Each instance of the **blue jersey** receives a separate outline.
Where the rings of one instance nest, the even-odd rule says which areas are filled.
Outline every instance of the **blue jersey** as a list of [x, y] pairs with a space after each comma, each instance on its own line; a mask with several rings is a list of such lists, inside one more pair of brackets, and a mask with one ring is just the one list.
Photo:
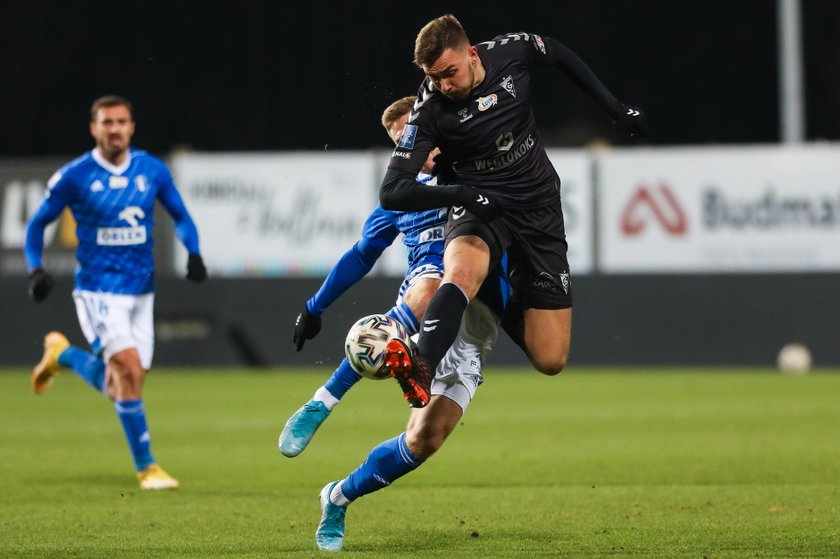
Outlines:
[[143, 151], [131, 148], [123, 164], [116, 166], [106, 160], [94, 149], [63, 167], [50, 179], [45, 199], [28, 225], [25, 248], [25, 254], [30, 271], [42, 267], [43, 236], [45, 227], [59, 216], [64, 207], [70, 208], [77, 223], [78, 250], [75, 283], [77, 289], [122, 294], [142, 294], [154, 291], [153, 226], [155, 201], [159, 200], [174, 219], [177, 235], [190, 253], [199, 254], [197, 231], [174, 184], [171, 174], [163, 162]]
[[[347, 289], [356, 283], [369, 272], [382, 253], [394, 242], [400, 233], [404, 234], [403, 242], [408, 249], [408, 259], [407, 276], [420, 266], [431, 265], [443, 270], [444, 230], [447, 219], [447, 208], [417, 212], [385, 211], [378, 204], [364, 223], [361, 238], [351, 249], [344, 254], [333, 268], [319, 290], [307, 303], [307, 308], [310, 313], [321, 314]], [[430, 185], [435, 179], [427, 175], [420, 175], [417, 180]]]

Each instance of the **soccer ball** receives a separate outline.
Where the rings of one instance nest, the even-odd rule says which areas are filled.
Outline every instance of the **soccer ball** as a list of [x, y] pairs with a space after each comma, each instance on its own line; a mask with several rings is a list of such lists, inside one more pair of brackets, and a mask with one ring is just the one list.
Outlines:
[[810, 370], [812, 363], [811, 353], [807, 347], [799, 343], [791, 343], [784, 346], [780, 351], [777, 358], [777, 365], [782, 372], [789, 374], [805, 374]]
[[408, 344], [409, 336], [403, 325], [390, 317], [380, 314], [374, 314], [360, 319], [352, 326], [347, 335], [345, 343], [345, 354], [353, 370], [365, 378], [378, 380], [390, 377], [390, 372], [384, 360], [386, 345], [393, 338], [399, 339]]

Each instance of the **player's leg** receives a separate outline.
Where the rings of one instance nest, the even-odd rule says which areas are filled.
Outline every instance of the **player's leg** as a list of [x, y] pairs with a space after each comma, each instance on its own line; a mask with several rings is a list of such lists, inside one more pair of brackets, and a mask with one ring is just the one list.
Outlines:
[[[281, 453], [288, 457], [295, 457], [303, 451], [314, 436], [316, 432], [343, 397], [361, 378], [350, 365], [346, 357], [324, 385], [318, 388], [312, 398], [292, 415], [287, 421], [279, 437], [278, 446]], [[441, 271], [439, 265], [415, 275], [409, 275], [401, 286], [399, 301], [385, 314], [401, 323], [410, 335], [417, 333], [421, 319], [431, 298], [440, 282]]]
[[[65, 336], [60, 332], [49, 332], [44, 339], [44, 353], [41, 360], [35, 367], [32, 374], [32, 388], [38, 395], [49, 388], [55, 376], [64, 368], [71, 369], [88, 384], [98, 391], [103, 391], [105, 370], [105, 362], [96, 355], [81, 348], [71, 345]], [[80, 292], [75, 291], [73, 295], [80, 325], [86, 338], [92, 347], [97, 347], [96, 335], [90, 322], [86, 308]]]
[[431, 387], [432, 395], [429, 406], [413, 410], [406, 431], [398, 437], [381, 443], [370, 452], [366, 461], [343, 480], [327, 484], [321, 492], [322, 518], [316, 533], [316, 543], [323, 550], [338, 550], [343, 546], [345, 513], [349, 503], [364, 495], [383, 488], [415, 469], [439, 449], [461, 419], [483, 379], [481, 369], [483, 359], [492, 348], [497, 335], [498, 319], [483, 302], [477, 300], [472, 302], [465, 313], [456, 339], [440, 364]]
[[[537, 370], [548, 375], [558, 374], [565, 367], [569, 354], [572, 318], [572, 289], [566, 252], [567, 248], [561, 208], [558, 204], [521, 213], [518, 217], [524, 225], [520, 228], [522, 240], [510, 254], [512, 262], [511, 279], [513, 288], [523, 305], [522, 324], [516, 328], [521, 331], [529, 358]], [[526, 229], [525, 223], [533, 225]]]
[[[321, 550], [336, 551], [343, 548], [346, 507], [355, 499], [388, 486], [396, 480], [417, 468], [442, 445], [445, 438], [456, 426], [462, 415], [462, 408], [444, 396], [434, 396], [427, 407], [413, 410], [408, 429], [398, 436], [383, 442], [372, 449], [364, 462], [344, 479], [327, 484], [320, 493], [322, 516], [316, 532], [316, 544]], [[415, 455], [409, 447], [409, 440], [423, 454]]]
[[447, 245], [444, 254], [444, 277], [440, 286], [431, 300], [425, 315], [417, 346], [417, 356], [412, 356], [408, 348], [397, 342], [389, 343], [389, 356], [385, 357], [390, 361], [392, 374], [399, 381], [410, 406], [421, 407], [429, 402], [429, 389], [434, 371], [457, 336], [464, 310], [477, 293], [489, 270], [492, 256], [490, 247], [485, 239], [475, 234], [456, 234]]
[[546, 375], [556, 375], [564, 369], [568, 358], [570, 345], [572, 316], [572, 308], [554, 309], [540, 309], [530, 308], [525, 311], [524, 318], [524, 338], [530, 360], [535, 369]]

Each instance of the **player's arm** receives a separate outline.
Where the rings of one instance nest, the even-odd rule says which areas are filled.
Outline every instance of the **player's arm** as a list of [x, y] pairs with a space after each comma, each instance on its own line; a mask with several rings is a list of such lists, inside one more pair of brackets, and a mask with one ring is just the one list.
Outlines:
[[206, 280], [207, 273], [199, 247], [198, 231], [167, 169], [161, 163], [160, 183], [158, 193], [158, 198], [172, 218], [175, 226], [176, 235], [188, 252], [188, 258], [186, 278], [192, 281], [199, 282]]
[[392, 244], [399, 232], [395, 223], [395, 216], [378, 206], [365, 221], [361, 238], [349, 250], [345, 252], [334, 266], [314, 296], [308, 300], [303, 311], [296, 317], [293, 338], [297, 351], [301, 350], [306, 340], [314, 338], [321, 330], [321, 314], [347, 290], [368, 274], [386, 248]]
[[57, 172], [49, 181], [45, 198], [27, 225], [26, 235], [24, 247], [24, 254], [29, 274], [29, 294], [37, 302], [44, 300], [53, 288], [54, 282], [49, 273], [44, 270], [42, 258], [44, 243], [44, 235], [46, 227], [60, 215], [69, 200], [69, 192], [72, 186], [67, 180], [62, 181], [63, 176]]
[[532, 36], [532, 43], [534, 47], [534, 57], [545, 56], [545, 63], [553, 65], [558, 68], [574, 83], [600, 106], [607, 114], [615, 124], [631, 135], [646, 135], [648, 131], [648, 126], [645, 114], [641, 109], [623, 104], [614, 96], [587, 65], [570, 49], [558, 41], [547, 37]]

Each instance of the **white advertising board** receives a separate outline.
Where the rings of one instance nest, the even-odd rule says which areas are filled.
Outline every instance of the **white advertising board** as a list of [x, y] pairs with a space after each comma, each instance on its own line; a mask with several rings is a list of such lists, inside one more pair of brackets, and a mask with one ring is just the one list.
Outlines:
[[779, 272], [840, 270], [840, 147], [828, 145], [803, 147], [771, 147], [763, 148], [618, 150], [598, 155], [599, 197], [599, 262], [601, 271], [609, 273], [640, 272], [712, 273], [721, 272]]
[[[363, 222], [375, 204], [374, 165], [368, 154], [328, 154], [305, 152], [274, 154], [177, 154], [170, 159], [175, 181], [198, 228], [205, 263], [212, 274], [222, 276], [280, 275], [291, 276], [325, 276], [341, 255], [359, 239]], [[177, 262], [183, 262], [183, 250], [178, 242]]]

